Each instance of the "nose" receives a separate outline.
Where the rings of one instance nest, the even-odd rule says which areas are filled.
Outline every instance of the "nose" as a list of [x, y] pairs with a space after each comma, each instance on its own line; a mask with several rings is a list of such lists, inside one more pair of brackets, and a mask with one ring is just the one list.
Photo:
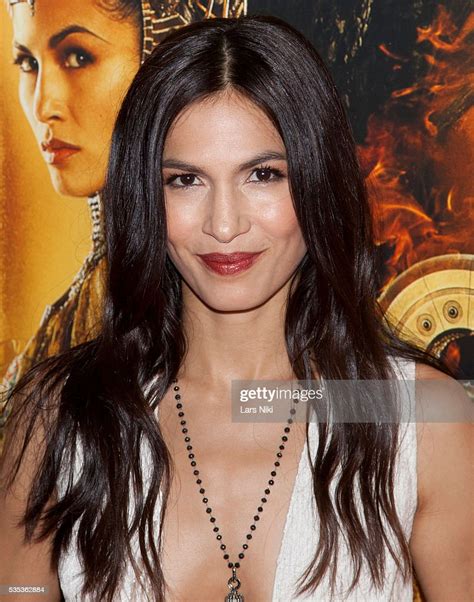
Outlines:
[[245, 200], [232, 186], [217, 186], [214, 191], [209, 194], [209, 200], [207, 214], [203, 226], [203, 232], [211, 236], [221, 243], [229, 243], [237, 236], [246, 232], [250, 229], [251, 223], [249, 218]]
[[59, 72], [52, 64], [49, 68], [45, 64], [39, 69], [34, 92], [33, 107], [34, 118], [39, 122], [47, 123], [53, 120], [60, 120], [64, 118], [66, 101], [66, 87]]

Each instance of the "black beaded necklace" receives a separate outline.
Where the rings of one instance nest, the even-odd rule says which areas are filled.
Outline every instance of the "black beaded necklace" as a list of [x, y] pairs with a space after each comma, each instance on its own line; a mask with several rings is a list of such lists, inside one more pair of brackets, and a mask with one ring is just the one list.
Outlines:
[[[183, 406], [179, 392], [178, 378], [171, 381], [174, 384], [175, 398], [177, 402], [176, 406], [178, 413], [186, 447], [196, 481], [197, 485], [200, 486], [199, 493], [204, 495], [206, 490], [202, 486], [202, 480], [199, 476], [200, 472], [196, 467], [195, 455], [193, 449], [184, 417]], [[227, 566], [232, 570], [232, 574], [227, 583], [230, 593], [226, 595], [224, 602], [244, 602], [244, 594], [238, 593], [241, 583], [237, 576], [237, 569], [241, 567], [239, 562], [230, 562], [228, 553], [225, 544], [221, 542], [220, 549], [224, 552], [223, 557], [225, 561], [228, 561]], [[284, 431], [285, 434], [281, 437], [282, 442], [279, 446], [279, 450], [276, 454], [278, 459], [274, 462], [275, 469], [270, 472], [271, 478], [268, 482], [269, 487], [264, 490], [265, 495], [270, 495], [270, 487], [274, 485], [274, 478], [277, 474], [277, 469], [280, 465], [280, 460], [288, 438], [287, 434], [290, 432], [290, 426], [285, 426]], [[206, 507], [206, 513], [210, 515], [210, 522], [214, 524], [213, 530], [218, 541], [222, 541], [222, 536], [219, 532], [220, 528], [215, 525], [216, 519], [212, 514], [212, 509], [208, 504], [208, 498], [204, 496], [202, 500]], [[257, 514], [253, 516], [254, 522], [250, 527], [250, 531], [256, 531], [256, 524], [260, 519], [260, 515], [263, 511], [263, 506], [267, 501], [266, 497], [261, 498], [262, 505], [257, 508]], [[241, 561], [245, 556], [245, 552], [248, 548], [248, 543], [244, 543], [242, 547], [242, 551], [237, 555]], [[291, 407], [290, 416], [287, 420], [287, 424], [292, 424], [294, 420], [290, 417], [296, 413], [295, 409]], [[249, 532], [245, 538], [250, 541], [253, 533]], [[298, 403], [298, 399], [293, 399], [294, 403]]]

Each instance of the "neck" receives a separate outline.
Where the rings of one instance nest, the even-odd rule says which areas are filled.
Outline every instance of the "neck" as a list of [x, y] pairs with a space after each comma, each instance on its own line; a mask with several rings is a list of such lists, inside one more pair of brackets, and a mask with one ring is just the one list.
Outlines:
[[188, 381], [202, 381], [202, 375], [206, 374], [206, 382], [209, 386], [226, 387], [232, 379], [287, 379], [294, 378], [287, 352], [284, 333], [285, 305], [287, 293], [286, 286], [276, 293], [268, 302], [251, 310], [232, 313], [216, 312], [205, 305], [183, 284], [183, 295], [184, 307], [183, 324], [188, 344], [188, 350], [183, 366], [181, 377]]

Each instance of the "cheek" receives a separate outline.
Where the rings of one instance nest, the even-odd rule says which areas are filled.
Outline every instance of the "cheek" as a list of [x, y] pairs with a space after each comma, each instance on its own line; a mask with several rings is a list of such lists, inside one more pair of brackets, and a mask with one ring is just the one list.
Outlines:
[[182, 245], [187, 244], [195, 238], [201, 231], [202, 226], [200, 213], [188, 203], [179, 203], [166, 201], [166, 196], [165, 194], [166, 215], [168, 238], [169, 244], [173, 247], [178, 247]]
[[33, 114], [33, 88], [32, 84], [24, 80], [27, 78], [24, 78], [19, 85], [19, 99], [21, 107], [27, 118], [29, 122], [33, 127], [35, 120]]
[[72, 97], [71, 104], [72, 112], [82, 131], [86, 133], [85, 138], [91, 141], [93, 146], [97, 146], [97, 151], [103, 154], [104, 148], [104, 143], [110, 143], [115, 122], [122, 102], [134, 75], [133, 70], [113, 61], [108, 61], [102, 66], [94, 70], [93, 74], [84, 72], [83, 79], [78, 80], [78, 85], [71, 87]]
[[[127, 91], [139, 68], [140, 64], [137, 58], [139, 54], [135, 56], [128, 54], [124, 57], [118, 56], [104, 62], [102, 69], [98, 70], [96, 79], [98, 86], [103, 88], [102, 94], [96, 94], [97, 102], [104, 107], [110, 108], [110, 114], [118, 113]], [[109, 102], [104, 102], [104, 98], [109, 99]]]
[[276, 239], [287, 239], [296, 237], [301, 238], [300, 226], [295, 214], [290, 195], [278, 202], [263, 208], [259, 216], [259, 221], [262, 226], [269, 235]]

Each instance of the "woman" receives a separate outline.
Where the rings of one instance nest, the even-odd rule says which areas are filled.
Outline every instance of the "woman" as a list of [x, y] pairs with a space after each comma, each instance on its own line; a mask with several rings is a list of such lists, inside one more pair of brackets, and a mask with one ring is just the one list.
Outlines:
[[[12, 392], [15, 400], [2, 467], [1, 582], [21, 582], [24, 565], [57, 601], [62, 588], [66, 600], [217, 600], [274, 600], [342, 600], [412, 600], [411, 559], [428, 600], [469, 600], [469, 508], [467, 426], [357, 422], [316, 423], [311, 409], [303, 422], [253, 424], [229, 421], [230, 384], [237, 379], [337, 379], [438, 378], [440, 383], [454, 381], [438, 369], [435, 359], [397, 339], [382, 318], [376, 301], [375, 266], [371, 218], [353, 142], [340, 99], [319, 56], [303, 36], [275, 17], [244, 17], [195, 23], [173, 34], [158, 46], [133, 79], [117, 118], [103, 193], [108, 266], [104, 318], [98, 337], [34, 367]], [[23, 528], [38, 539], [23, 546]], [[469, 401], [455, 382], [459, 406]], [[381, 407], [375, 396], [364, 409]], [[42, 533], [35, 530], [45, 509]], [[23, 524], [13, 528], [14, 517], [24, 517]]]
[[[99, 193], [103, 185], [112, 130], [120, 103], [140, 64], [167, 33], [191, 21], [216, 16], [231, 16], [240, 14], [245, 6], [242, 0], [237, 0], [230, 5], [213, 7], [213, 3], [153, 2], [134, 0], [64, 2], [60, 0], [9, 0], [14, 34], [13, 47], [13, 62], [20, 69], [19, 88], [20, 101], [48, 167], [54, 189], [60, 194], [76, 197], [88, 197], [92, 226], [92, 248], [68, 290], [44, 311], [38, 331], [32, 336], [21, 353], [10, 363], [2, 387], [11, 388], [30, 367], [42, 359], [93, 338], [100, 326], [105, 256]], [[3, 431], [0, 427], [0, 454], [3, 441]]]

